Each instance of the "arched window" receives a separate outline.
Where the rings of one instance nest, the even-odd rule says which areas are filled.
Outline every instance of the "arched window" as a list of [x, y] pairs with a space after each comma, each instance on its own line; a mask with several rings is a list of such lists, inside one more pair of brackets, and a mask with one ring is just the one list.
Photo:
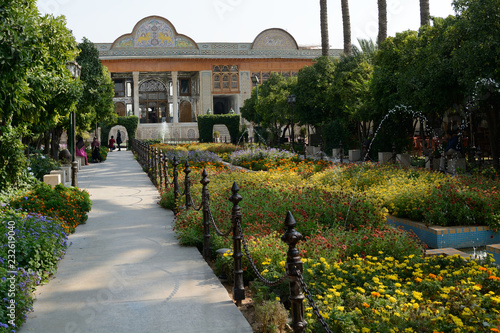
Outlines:
[[214, 74], [214, 89], [220, 90], [219, 89], [221, 88], [220, 79], [220, 75], [216, 74], [215, 76]]
[[168, 103], [167, 88], [161, 81], [152, 79], [140, 83], [139, 90], [140, 123], [158, 123], [163, 121], [170, 122], [169, 115], [167, 111]]

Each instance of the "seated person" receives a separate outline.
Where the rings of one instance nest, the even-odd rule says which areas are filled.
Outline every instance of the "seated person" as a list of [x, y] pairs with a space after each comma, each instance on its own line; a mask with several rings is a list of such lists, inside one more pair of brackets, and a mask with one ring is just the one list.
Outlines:
[[116, 140], [115, 142], [114, 136], [110, 136], [112, 137], [109, 140], [108, 147], [110, 150], [114, 150], [115, 149], [115, 145], [114, 147]]
[[79, 137], [77, 142], [76, 145], [76, 156], [80, 156], [84, 157], [85, 161], [85, 165], [86, 165], [90, 164], [88, 162], [87, 155], [85, 151], [85, 144], [82, 137]]
[[102, 158], [100, 152], [100, 144], [96, 137], [95, 136], [91, 145], [92, 151], [92, 161], [95, 162], [102, 162]]

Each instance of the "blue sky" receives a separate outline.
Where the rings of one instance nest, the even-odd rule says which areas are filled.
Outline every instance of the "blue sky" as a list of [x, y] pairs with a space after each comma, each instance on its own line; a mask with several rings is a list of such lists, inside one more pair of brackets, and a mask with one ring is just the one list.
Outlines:
[[[283, 28], [294, 36], [299, 45], [320, 45], [319, 0], [182, 0], [69, 0], [38, 0], [37, 5], [41, 12], [65, 16], [67, 20], [67, 27], [72, 30], [78, 42], [85, 36], [95, 43], [112, 42], [121, 35], [131, 32], [135, 24], [143, 18], [152, 15], [159, 15], [169, 20], [176, 28], [178, 33], [187, 35], [197, 42], [252, 42], [261, 31], [270, 28]], [[377, 0], [350, 0], [350, 8], [352, 40], [355, 45], [358, 38], [375, 40], [378, 32]], [[388, 0], [388, 34], [392, 36], [399, 32], [410, 29], [417, 30], [420, 24], [419, 0]], [[330, 44], [332, 48], [343, 48], [342, 21], [340, 0], [328, 0], [328, 7]], [[454, 14], [450, 0], [430, 0], [431, 16], [443, 17]]]

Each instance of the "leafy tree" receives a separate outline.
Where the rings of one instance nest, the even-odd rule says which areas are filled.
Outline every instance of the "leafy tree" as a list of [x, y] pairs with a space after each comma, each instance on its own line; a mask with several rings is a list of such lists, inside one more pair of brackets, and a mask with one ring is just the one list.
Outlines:
[[14, 128], [10, 125], [6, 125], [1, 127], [2, 133], [0, 137], [0, 192], [5, 190], [12, 186], [19, 185], [27, 166], [27, 159], [23, 152], [25, 147], [24, 146], [19, 138], [26, 133], [25, 129], [20, 127]]
[[[28, 79], [30, 86], [34, 88], [30, 94], [30, 100], [35, 101], [34, 120], [29, 127], [31, 134], [30, 138], [34, 137], [39, 133], [45, 135], [45, 149], [47, 154], [51, 146], [51, 154], [54, 159], [58, 159], [60, 138], [65, 128], [69, 128], [69, 113], [76, 110], [75, 106], [82, 93], [82, 86], [80, 81], [73, 78], [65, 66], [68, 62], [74, 60], [78, 53], [77, 45], [71, 32], [67, 27], [64, 17], [55, 17], [51, 15], [46, 15], [40, 18], [40, 33], [45, 46], [42, 62], [31, 73]], [[22, 123], [28, 119], [20, 119]]]
[[468, 111], [481, 115], [488, 120], [488, 131], [493, 162], [496, 170], [500, 170], [499, 155], [500, 139], [499, 135], [500, 123], [500, 0], [456, 0], [452, 3], [457, 13], [456, 28], [456, 35], [460, 38], [458, 47], [453, 51], [452, 58], [454, 69], [460, 83], [470, 98], [470, 103]]
[[114, 86], [107, 68], [100, 63], [98, 51], [94, 44], [85, 37], [82, 43], [78, 44], [78, 48], [80, 52], [76, 60], [80, 64], [82, 68], [80, 79], [84, 87], [82, 96], [79, 100], [77, 107], [79, 111], [76, 113], [77, 119], [77, 125], [80, 131], [87, 131], [99, 122], [116, 122], [116, 114], [114, 111], [114, 105], [113, 101], [114, 93]]
[[301, 69], [298, 74], [296, 87], [293, 91], [296, 96], [296, 100], [295, 115], [300, 124], [308, 124], [313, 126], [317, 133], [321, 135], [322, 127], [331, 119], [333, 112], [329, 101], [326, 97], [331, 90], [331, 86], [333, 85], [335, 68], [335, 61], [327, 57], [321, 57], [311, 66], [307, 66]]
[[358, 129], [359, 140], [366, 138], [370, 127], [370, 123], [373, 118], [373, 112], [370, 88], [373, 72], [373, 59], [376, 51], [376, 47], [372, 42], [364, 41], [360, 41], [363, 50], [354, 47], [352, 56], [342, 57], [335, 69], [333, 85], [331, 91], [328, 95], [332, 100], [333, 109], [335, 112], [335, 117], [345, 118], [349, 121], [354, 123]]
[[[75, 59], [77, 53], [76, 44], [70, 31], [66, 28], [64, 18], [60, 17], [56, 18], [50, 15], [40, 16], [35, 4], [35, 0], [13, 0], [3, 2], [0, 11], [1, 16], [0, 25], [0, 140], [3, 144], [18, 148], [22, 147], [21, 142], [11, 141], [20, 139], [21, 132], [26, 137], [30, 136], [24, 129], [28, 128], [38, 134], [61, 122], [75, 103], [79, 95], [79, 84], [71, 79], [70, 75], [65, 66], [67, 61]], [[16, 154], [2, 155], [0, 173], [6, 176], [2, 179], [3, 185], [12, 185], [17, 183], [25, 165], [22, 161], [23, 149], [16, 149]]]
[[333, 73], [333, 80], [326, 97], [331, 112], [331, 116], [323, 131], [323, 137], [325, 141], [325, 147], [327, 151], [331, 148], [339, 147], [340, 141], [345, 149], [354, 148], [368, 136], [371, 123], [373, 110], [371, 98], [370, 85], [373, 73], [373, 63], [374, 55], [377, 49], [373, 42], [364, 40], [360, 40], [361, 50], [354, 46], [351, 56], [343, 56], [337, 64]]
[[296, 82], [296, 78], [286, 78], [279, 73], [272, 73], [269, 79], [259, 87], [259, 98], [257, 103], [256, 89], [253, 90], [251, 98], [246, 100], [241, 111], [244, 118], [254, 122], [258, 122], [268, 129], [269, 129], [272, 135], [273, 141], [276, 144], [278, 140], [282, 141], [291, 123], [291, 111], [287, 101], [287, 96], [291, 93]]
[[21, 110], [25, 110], [32, 105], [28, 97], [30, 90], [27, 80], [28, 70], [36, 65], [37, 56], [43, 51], [43, 46], [40, 42], [40, 37], [38, 33], [38, 27], [39, 19], [34, 0], [31, 1], [19, 0], [17, 1], [3, 1], [1, 6], [0, 37], [0, 126], [4, 126], [11, 123], [13, 115], [22, 114]]

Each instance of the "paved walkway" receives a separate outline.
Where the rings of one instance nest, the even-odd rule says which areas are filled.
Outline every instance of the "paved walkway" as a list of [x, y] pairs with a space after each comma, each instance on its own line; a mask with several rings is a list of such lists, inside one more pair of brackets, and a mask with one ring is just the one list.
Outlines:
[[103, 163], [85, 166], [79, 174], [79, 186], [90, 191], [93, 206], [86, 224], [79, 226], [70, 238], [72, 242], [53, 279], [47, 284], [37, 289], [34, 309], [19, 332], [54, 333], [109, 332], [184, 332], [249, 333], [253, 330], [230, 299], [225, 289], [202, 258], [197, 249], [179, 246], [172, 229], [173, 213], [160, 207], [157, 203], [160, 195], [129, 151], [116, 151], [108, 154], [108, 160]]

